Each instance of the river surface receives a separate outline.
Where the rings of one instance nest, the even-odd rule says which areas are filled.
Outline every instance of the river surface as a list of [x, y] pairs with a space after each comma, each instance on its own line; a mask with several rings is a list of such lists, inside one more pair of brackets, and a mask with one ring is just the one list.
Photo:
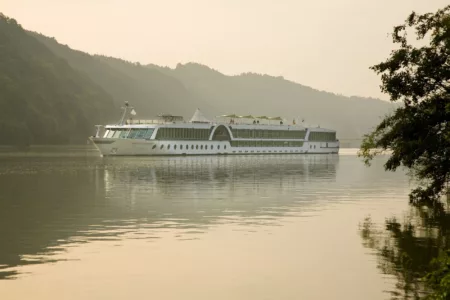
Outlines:
[[395, 278], [382, 274], [377, 265], [377, 258], [369, 248], [364, 247], [358, 227], [368, 215], [377, 222], [406, 210], [410, 181], [403, 172], [385, 173], [382, 166], [387, 157], [379, 157], [368, 169], [356, 155], [356, 150], [342, 149], [340, 155], [199, 156], [193, 157], [128, 157], [102, 158], [90, 147], [40, 147], [23, 152], [0, 149], [0, 299], [109, 299], [222, 299], [226, 300], [281, 299], [386, 299], [390, 296], [385, 292], [395, 286]]

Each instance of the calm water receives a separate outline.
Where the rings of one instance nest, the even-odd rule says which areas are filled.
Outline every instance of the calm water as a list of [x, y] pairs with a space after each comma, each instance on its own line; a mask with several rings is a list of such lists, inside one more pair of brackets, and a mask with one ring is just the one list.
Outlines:
[[0, 151], [0, 299], [282, 299], [383, 299], [389, 297], [384, 291], [392, 288], [396, 280], [380, 273], [375, 256], [363, 244], [357, 227], [369, 214], [375, 222], [403, 211], [407, 208], [408, 178], [402, 173], [385, 173], [382, 168], [383, 156], [370, 168], [365, 167], [353, 150], [343, 150], [340, 155], [240, 156], [132, 158], [101, 158], [89, 148], [38, 148], [27, 152]]

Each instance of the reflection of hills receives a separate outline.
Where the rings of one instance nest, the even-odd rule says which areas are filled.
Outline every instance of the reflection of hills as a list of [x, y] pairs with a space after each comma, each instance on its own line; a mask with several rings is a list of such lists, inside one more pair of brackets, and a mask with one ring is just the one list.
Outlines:
[[318, 190], [335, 180], [338, 156], [295, 156], [223, 157], [126, 158], [115, 158], [103, 159], [93, 158], [55, 159], [28, 161], [8, 161], [0, 167], [0, 226], [0, 233], [2, 237], [0, 252], [0, 278], [13, 277], [17, 272], [13, 267], [31, 263], [47, 262], [53, 254], [63, 250], [68, 243], [87, 242], [98, 239], [114, 239], [123, 234], [133, 234], [143, 230], [147, 236], [157, 235], [156, 228], [174, 228], [185, 230], [194, 228], [198, 231], [219, 222], [243, 222], [255, 225], [269, 224], [292, 212], [300, 211], [318, 200]]

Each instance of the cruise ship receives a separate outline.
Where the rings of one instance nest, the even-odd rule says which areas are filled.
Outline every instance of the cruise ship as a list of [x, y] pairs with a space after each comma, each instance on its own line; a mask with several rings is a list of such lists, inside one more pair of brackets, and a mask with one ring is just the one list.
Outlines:
[[339, 141], [336, 137], [336, 131], [317, 127], [308, 127], [303, 125], [303, 121], [299, 123], [294, 120], [288, 125], [281, 117], [258, 116], [246, 115], [241, 116], [236, 114], [217, 116], [220, 121], [209, 121], [198, 108], [189, 121], [185, 121], [183, 117], [166, 114], [160, 114], [155, 119], [147, 120], [132, 119], [136, 114], [135, 110], [126, 101], [119, 123], [112, 125], [96, 125], [98, 131], [90, 139], [100, 152], [102, 156], [135, 156], [180, 155], [245, 155], [268, 154], [334, 154], [339, 152]]

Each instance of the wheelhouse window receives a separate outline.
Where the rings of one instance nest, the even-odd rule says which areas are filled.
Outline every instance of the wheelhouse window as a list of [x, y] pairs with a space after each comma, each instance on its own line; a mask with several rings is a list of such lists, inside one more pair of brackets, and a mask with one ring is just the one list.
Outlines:
[[128, 139], [132, 139], [135, 138], [135, 137], [138, 132], [138, 130], [136, 129], [132, 129], [128, 135], [127, 137]]
[[148, 128], [145, 133], [143, 137], [145, 139], [150, 139], [154, 131], [154, 129], [152, 128]]
[[125, 135], [124, 138], [135, 139], [150, 139], [150, 138], [153, 133], [154, 129], [140, 128], [133, 128], [129, 131], [128, 135]]
[[120, 134], [121, 134], [121, 130], [117, 130], [115, 131], [114, 132], [114, 133], [112, 137], [113, 138], [119, 138]]
[[112, 138], [113, 134], [114, 136], [115, 131], [113, 130], [109, 130], [108, 135], [105, 137], [110, 138]]
[[137, 132], [135, 136], [135, 139], [143, 139], [145, 134], [147, 131], [147, 129], [137, 129]]
[[119, 138], [126, 138], [129, 133], [129, 130], [127, 129], [125, 130], [121, 130], [121, 132]]

